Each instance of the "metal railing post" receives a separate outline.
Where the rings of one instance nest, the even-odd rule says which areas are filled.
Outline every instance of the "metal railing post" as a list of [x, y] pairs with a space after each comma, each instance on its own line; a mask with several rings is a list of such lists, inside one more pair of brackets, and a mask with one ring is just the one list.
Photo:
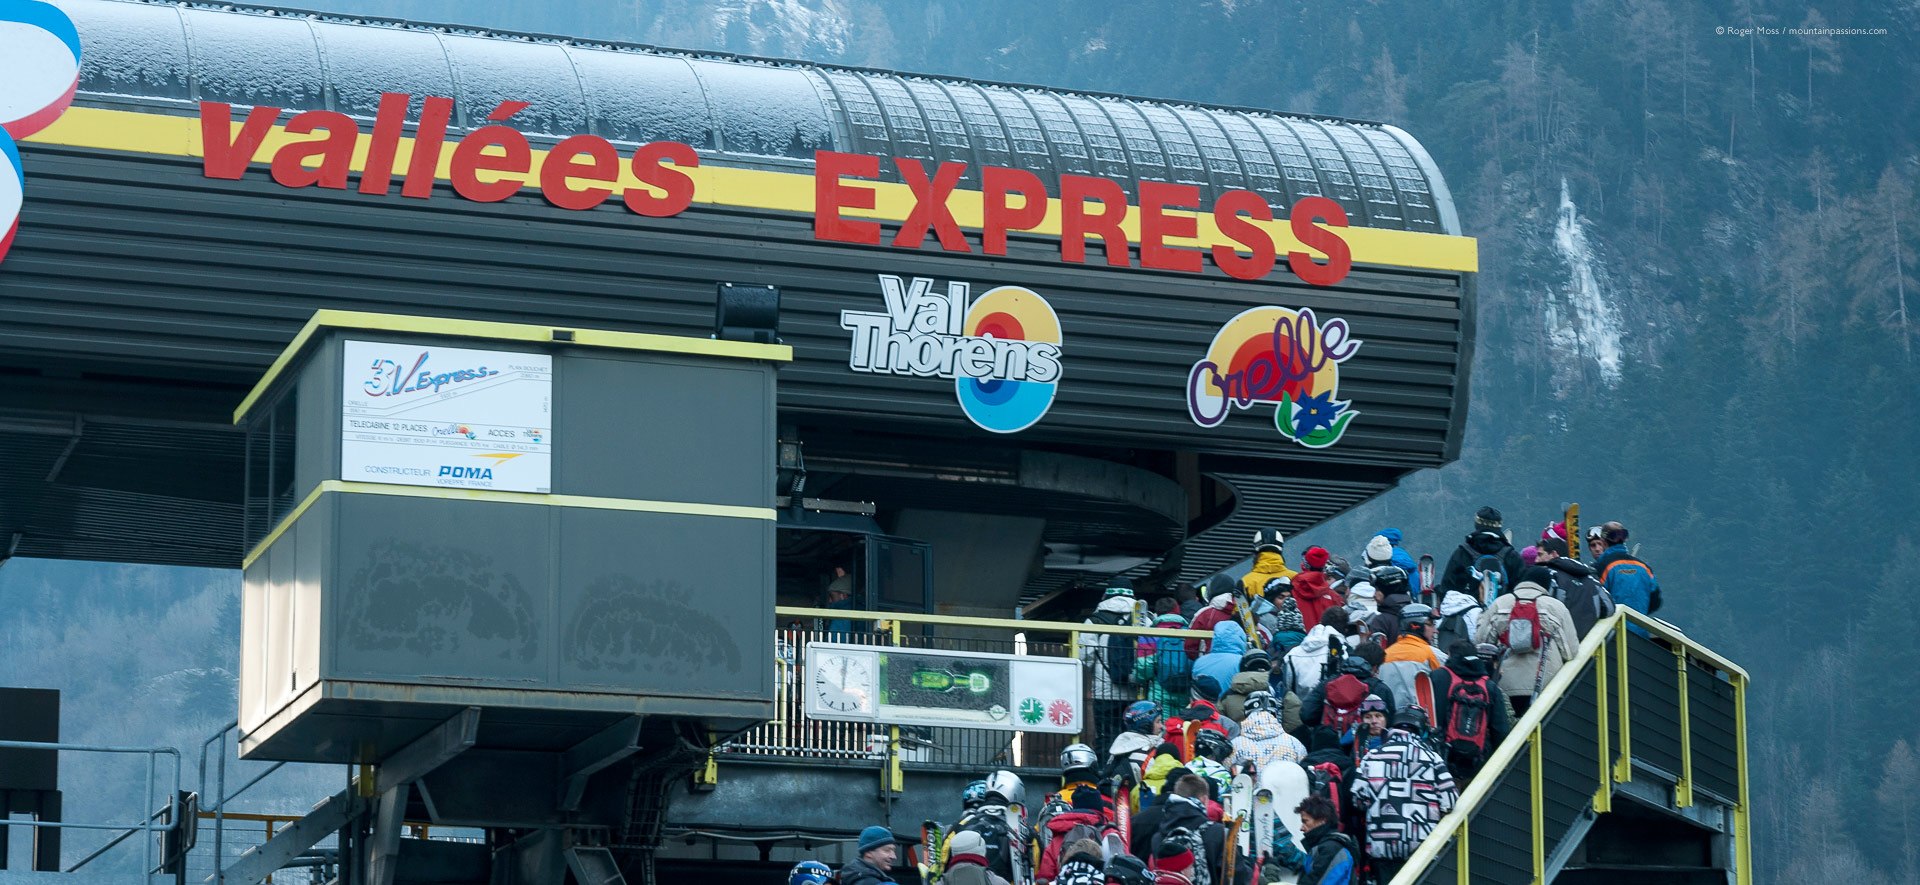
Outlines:
[[1626, 783], [1632, 780], [1632, 762], [1631, 755], [1628, 645], [1629, 632], [1624, 618], [1617, 627], [1614, 639], [1616, 644], [1620, 749], [1614, 768], [1614, 783]]
[[1463, 820], [1456, 835], [1456, 877], [1457, 885], [1471, 885], [1469, 869], [1469, 845], [1468, 838], [1469, 822]]
[[[900, 749], [900, 728], [896, 725], [891, 725], [888, 732], [887, 787], [889, 795], [904, 794], [904, 772], [901, 764]], [[902, 640], [901, 621], [897, 619], [890, 622], [890, 631], [894, 647], [900, 647]]]
[[1533, 881], [1536, 885], [1543, 885], [1545, 878], [1544, 815], [1542, 737], [1543, 723], [1534, 727], [1529, 738], [1530, 770], [1531, 838]]
[[1611, 811], [1611, 797], [1613, 789], [1612, 775], [1614, 760], [1610, 758], [1611, 752], [1608, 680], [1607, 665], [1607, 644], [1603, 641], [1596, 650], [1594, 661], [1596, 680], [1596, 695], [1598, 778], [1599, 786], [1593, 798], [1593, 808], [1596, 813], [1607, 813]]
[[[154, 791], [155, 769], [156, 762], [154, 754], [150, 752], [146, 755], [147, 769], [145, 791], [138, 801], [136, 818], [145, 816]], [[150, 882], [153, 869], [152, 857], [153, 845], [153, 835], [150, 827], [151, 819], [142, 824], [143, 859], [142, 864], [142, 881]]]
[[1678, 712], [1680, 728], [1680, 751], [1681, 771], [1675, 787], [1675, 806], [1681, 808], [1691, 807], [1693, 803], [1692, 756], [1690, 734], [1690, 710], [1687, 654], [1684, 646], [1675, 643], [1674, 649], [1678, 678]]
[[[214, 857], [214, 885], [224, 885], [224, 808], [225, 802], [221, 800], [215, 808]], [[219, 737], [219, 747], [216, 759], [216, 771], [215, 794], [216, 798], [224, 797], [224, 790], [226, 759], [226, 735], [232, 728], [221, 730]]]
[[1735, 810], [1735, 873], [1736, 885], [1752, 885], [1751, 850], [1746, 702], [1747, 677], [1742, 675], [1735, 678], [1736, 758], [1738, 769], [1738, 795]]

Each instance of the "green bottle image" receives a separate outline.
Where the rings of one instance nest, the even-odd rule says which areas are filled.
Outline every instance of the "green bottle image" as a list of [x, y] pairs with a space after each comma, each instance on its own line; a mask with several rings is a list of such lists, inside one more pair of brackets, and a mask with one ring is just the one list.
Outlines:
[[957, 674], [948, 670], [929, 667], [921, 667], [915, 669], [911, 676], [910, 682], [915, 688], [925, 691], [943, 693], [964, 690], [977, 694], [989, 691], [991, 687], [991, 680], [985, 672], [975, 671]]

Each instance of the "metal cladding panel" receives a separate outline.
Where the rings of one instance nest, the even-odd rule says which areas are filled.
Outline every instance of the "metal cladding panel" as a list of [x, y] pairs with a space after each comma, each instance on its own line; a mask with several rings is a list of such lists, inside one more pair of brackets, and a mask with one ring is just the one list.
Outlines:
[[[167, 362], [171, 372], [241, 385], [256, 377], [315, 308], [338, 308], [704, 336], [711, 330], [715, 281], [776, 285], [783, 289], [781, 334], [797, 357], [779, 376], [782, 412], [895, 431], [989, 437], [964, 419], [951, 380], [862, 373], [848, 369], [851, 334], [839, 324], [841, 310], [884, 311], [877, 274], [970, 282], [976, 295], [996, 285], [1023, 285], [1047, 298], [1062, 322], [1065, 373], [1050, 412], [1017, 440], [1075, 441], [1415, 468], [1445, 463], [1458, 432], [1468, 304], [1462, 274], [1362, 266], [1336, 287], [1309, 287], [1280, 272], [1263, 282], [1062, 263], [1052, 242], [1016, 239], [1010, 256], [994, 260], [937, 251], [823, 244], [813, 239], [810, 218], [696, 208], [669, 219], [648, 219], [611, 206], [585, 213], [555, 209], [533, 194], [490, 205], [459, 200], [443, 184], [429, 201], [277, 186], [259, 169], [238, 181], [206, 179], [194, 162], [36, 146], [21, 232], [0, 285], [0, 350], [21, 358], [140, 371]], [[1339, 395], [1361, 413], [1338, 445], [1313, 451], [1284, 441], [1273, 427], [1271, 406], [1236, 412], [1217, 428], [1198, 428], [1186, 413], [1186, 378], [1224, 322], [1251, 306], [1313, 307], [1323, 319], [1344, 316], [1364, 345], [1342, 368]]]
[[1689, 667], [1689, 701], [1693, 772], [1697, 785], [1725, 799], [1738, 800], [1738, 728], [1733, 685], [1697, 667]]
[[630, 355], [593, 356], [575, 352], [556, 360], [554, 493], [745, 506], [768, 506], [773, 479], [772, 367], [759, 363], [714, 360], [691, 366], [685, 361]]
[[766, 700], [773, 699], [773, 521], [566, 508], [557, 515], [558, 540], [557, 675], [561, 685], [572, 690], [626, 691], [645, 695]]
[[[259, 8], [240, 10], [158, 0], [57, 0], [77, 23], [83, 40], [81, 101], [144, 99], [176, 104], [198, 100], [337, 111], [370, 118], [381, 91], [414, 92], [412, 119], [426, 93], [455, 98], [456, 126], [475, 127], [504, 99], [532, 103], [512, 119], [522, 131], [560, 136], [588, 132], [619, 140], [671, 139], [697, 146], [725, 165], [806, 165], [816, 150], [857, 151], [937, 162], [944, 159], [1026, 169], [1054, 188], [1060, 175], [1099, 171], [1132, 191], [1140, 178], [1198, 185], [1208, 201], [1231, 188], [1277, 196], [1273, 155], [1278, 151], [1290, 198], [1323, 193], [1340, 201], [1355, 225], [1460, 234], [1444, 183], [1420, 146], [1378, 124], [1121, 96], [1068, 93], [1017, 85], [899, 75], [892, 72], [495, 32], [457, 25], [431, 25]], [[962, 181], [977, 183], [977, 165]]]
[[[1474, 883], [1494, 883], [1498, 885], [1526, 885], [1532, 881], [1531, 803], [1527, 756], [1523, 755], [1500, 776], [1500, 780], [1469, 823], [1469, 871]], [[1480, 776], [1492, 776], [1484, 771]]]
[[1629, 636], [1628, 647], [1631, 716], [1630, 721], [1631, 750], [1635, 759], [1652, 765], [1672, 775], [1681, 774], [1678, 674], [1673, 653], [1649, 639], [1637, 636]]
[[548, 657], [554, 644], [551, 579], [555, 556], [551, 508], [540, 505], [352, 494], [338, 496], [339, 528], [333, 551], [336, 580], [326, 590], [336, 628], [324, 639], [334, 656], [325, 678], [415, 683], [456, 680], [459, 684], [519, 688], [555, 688]]

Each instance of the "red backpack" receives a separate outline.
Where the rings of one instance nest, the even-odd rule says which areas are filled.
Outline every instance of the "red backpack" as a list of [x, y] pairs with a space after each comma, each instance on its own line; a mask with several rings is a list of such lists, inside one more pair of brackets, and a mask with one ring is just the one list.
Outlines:
[[1344, 774], [1337, 763], [1328, 762], [1315, 765], [1308, 769], [1309, 783], [1309, 795], [1318, 795], [1328, 799], [1334, 808], [1333, 819], [1336, 831], [1341, 828], [1341, 787]]
[[1537, 603], [1534, 599], [1516, 599], [1507, 627], [1502, 639], [1507, 648], [1520, 651], [1537, 651], [1544, 646], [1545, 639]]
[[1368, 686], [1351, 674], [1343, 674], [1328, 683], [1325, 693], [1325, 706], [1322, 713], [1322, 725], [1334, 728], [1338, 733], [1343, 733], [1351, 726], [1360, 720], [1360, 708], [1369, 693]]
[[1478, 759], [1486, 750], [1488, 712], [1491, 700], [1487, 676], [1467, 680], [1454, 673], [1448, 693], [1450, 709], [1445, 729], [1445, 738], [1451, 750], [1458, 755]]

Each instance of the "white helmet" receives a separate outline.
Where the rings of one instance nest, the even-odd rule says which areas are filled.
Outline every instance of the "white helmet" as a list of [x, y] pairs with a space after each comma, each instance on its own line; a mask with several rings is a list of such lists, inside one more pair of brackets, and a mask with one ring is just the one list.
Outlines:
[[1025, 806], [1024, 782], [1015, 774], [1007, 770], [997, 770], [986, 779], [986, 800], [990, 805], [997, 799], [1000, 803]]
[[1083, 743], [1075, 743], [1065, 748], [1060, 755], [1060, 767], [1065, 771], [1069, 772], [1078, 769], [1092, 769], [1098, 764], [1098, 757], [1094, 750], [1089, 746]]

